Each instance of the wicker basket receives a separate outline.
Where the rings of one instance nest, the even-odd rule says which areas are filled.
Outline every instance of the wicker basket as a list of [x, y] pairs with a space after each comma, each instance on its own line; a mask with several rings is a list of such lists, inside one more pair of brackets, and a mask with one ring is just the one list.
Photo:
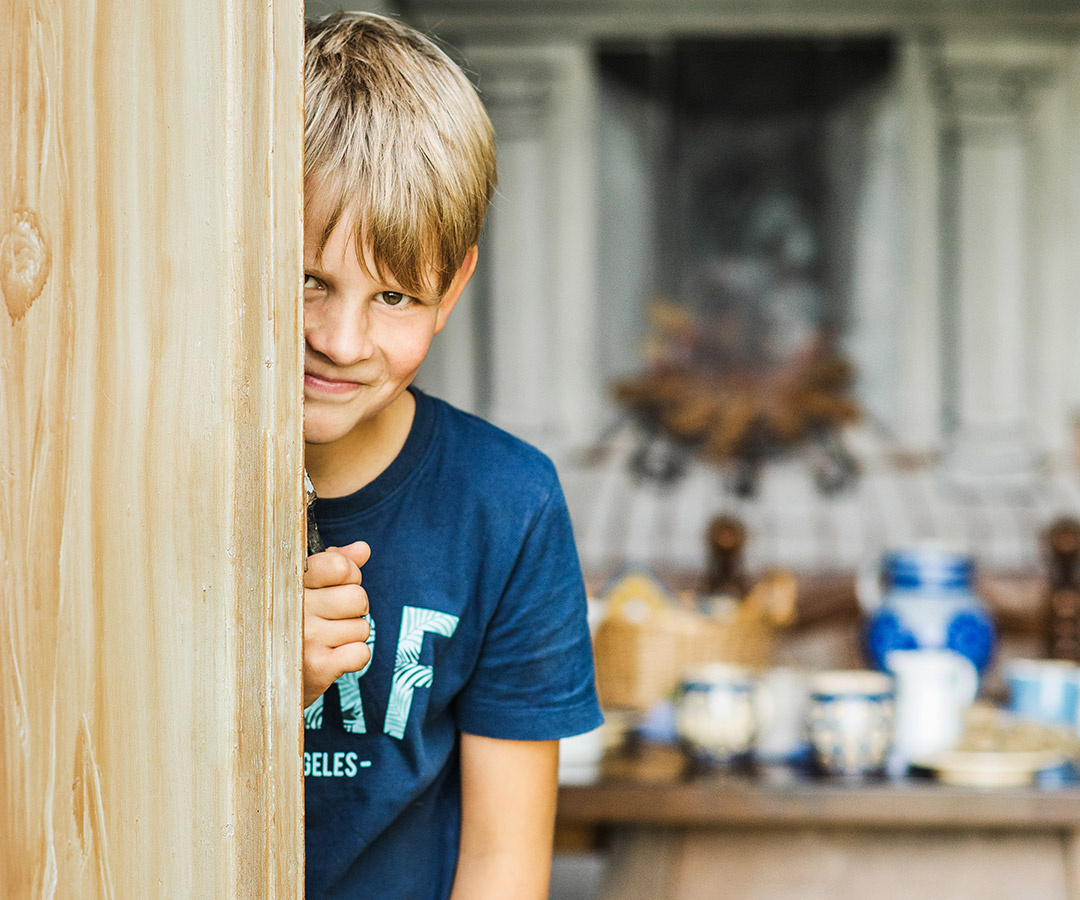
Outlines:
[[656, 582], [643, 575], [623, 579], [609, 597], [606, 613], [593, 638], [598, 692], [602, 706], [643, 711], [672, 693], [689, 668], [706, 662], [733, 662], [761, 668], [769, 664], [778, 627], [789, 621], [794, 609], [794, 579], [786, 575], [771, 575], [759, 582], [744, 600], [717, 604], [709, 615], [679, 604]]

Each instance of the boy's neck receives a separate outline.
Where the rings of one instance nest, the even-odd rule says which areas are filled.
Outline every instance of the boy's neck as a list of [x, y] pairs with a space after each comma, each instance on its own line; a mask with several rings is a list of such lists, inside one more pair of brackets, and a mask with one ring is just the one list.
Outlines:
[[361, 422], [342, 438], [329, 444], [305, 444], [305, 467], [317, 494], [323, 497], [342, 497], [358, 491], [379, 476], [400, 453], [410, 432], [416, 409], [415, 399], [410, 391], [406, 390], [372, 420]]

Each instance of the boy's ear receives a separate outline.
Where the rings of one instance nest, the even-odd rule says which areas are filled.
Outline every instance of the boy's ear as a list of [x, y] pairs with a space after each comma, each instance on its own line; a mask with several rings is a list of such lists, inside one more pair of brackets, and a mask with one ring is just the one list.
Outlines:
[[460, 295], [474, 273], [477, 262], [478, 254], [478, 247], [474, 245], [468, 250], [461, 266], [440, 302], [436, 321], [435, 334], [439, 333], [443, 328]]

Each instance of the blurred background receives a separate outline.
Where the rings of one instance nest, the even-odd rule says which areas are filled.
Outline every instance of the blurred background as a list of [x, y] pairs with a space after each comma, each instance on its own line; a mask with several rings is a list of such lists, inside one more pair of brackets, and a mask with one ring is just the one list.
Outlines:
[[[402, 17], [437, 37], [477, 83], [497, 130], [500, 183], [482, 241], [478, 273], [420, 373], [420, 386], [539, 445], [553, 457], [562, 476], [596, 613], [627, 571], [644, 571], [675, 604], [697, 604], [720, 553], [746, 586], [775, 571], [795, 578], [797, 597], [766, 662], [811, 668], [868, 666], [865, 637], [881, 560], [889, 551], [935, 544], [974, 563], [973, 591], [996, 625], [994, 653], [981, 673], [981, 695], [1006, 702], [1005, 668], [1009, 658], [1047, 655], [1047, 599], [1054, 573], [1050, 528], [1080, 514], [1080, 13], [1074, 0], [383, 0], [365, 7]], [[595, 896], [599, 856], [563, 855], [552, 896]], [[738, 541], [719, 551], [708, 530], [719, 519], [733, 523]], [[309, 16], [340, 6], [308, 0]]]
[[[994, 568], [1023, 569], [1037, 562], [1036, 529], [1056, 513], [1080, 507], [1075, 475], [1080, 417], [1080, 91], [1080, 48], [1074, 4], [1064, 1], [738, 3], [734, 0], [385, 0], [376, 6], [434, 33], [470, 71], [499, 132], [500, 186], [485, 233], [478, 276], [422, 372], [420, 385], [541, 445], [562, 469], [588, 569], [605, 571], [628, 558], [691, 571], [704, 565], [703, 525], [718, 511], [734, 511], [751, 523], [750, 559], [761, 565], [845, 569], [891, 543], [943, 536], [974, 543]], [[309, 15], [337, 7], [312, 0]]]

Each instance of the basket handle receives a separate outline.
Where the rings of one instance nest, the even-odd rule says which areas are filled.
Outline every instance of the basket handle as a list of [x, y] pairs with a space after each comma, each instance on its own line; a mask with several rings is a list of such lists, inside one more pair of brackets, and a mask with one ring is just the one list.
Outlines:
[[611, 602], [607, 611], [607, 618], [617, 618], [636, 623], [642, 623], [666, 615], [668, 610], [668, 605], [658, 593], [653, 591], [627, 591], [617, 593], [615, 598]]
[[792, 573], [784, 571], [775, 571], [767, 574], [757, 581], [751, 589], [744, 603], [745, 608], [762, 614], [776, 626], [786, 626], [794, 622], [796, 614], [797, 581]]

